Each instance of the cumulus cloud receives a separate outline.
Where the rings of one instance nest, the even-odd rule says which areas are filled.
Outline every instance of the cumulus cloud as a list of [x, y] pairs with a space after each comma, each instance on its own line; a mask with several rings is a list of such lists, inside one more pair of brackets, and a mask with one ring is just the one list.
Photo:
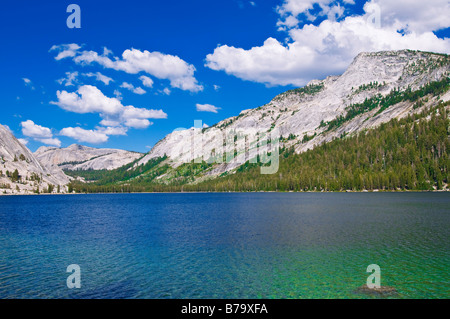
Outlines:
[[41, 126], [36, 124], [32, 121], [30, 120], [26, 120], [28, 121], [21, 122], [22, 129], [22, 133], [26, 136], [34, 138], [50, 138], [53, 136], [51, 131], [49, 128]]
[[194, 66], [188, 63], [177, 56], [156, 52], [143, 51], [132, 48], [124, 51], [121, 58], [117, 57], [110, 57], [111, 51], [105, 49], [102, 55], [94, 51], [79, 51], [80, 47], [74, 43], [70, 45], [62, 45], [52, 47], [51, 51], [57, 50], [60, 53], [54, 58], [58, 60], [69, 57], [73, 58], [74, 62], [80, 64], [89, 64], [96, 63], [106, 68], [122, 71], [131, 74], [135, 74], [144, 72], [159, 79], [169, 80], [172, 87], [192, 92], [198, 92], [203, 90], [203, 86], [198, 84], [197, 79], [193, 76], [196, 70]]
[[74, 43], [70, 44], [67, 44], [55, 45], [51, 47], [49, 51], [57, 51], [58, 53], [56, 57], [55, 56], [55, 60], [59, 60], [70, 57], [74, 57], [81, 48], [80, 46]]
[[116, 98], [110, 98], [105, 96], [97, 87], [89, 85], [83, 85], [75, 92], [57, 91], [57, 95], [58, 101], [52, 103], [68, 111], [82, 114], [87, 113], [99, 113], [109, 115], [114, 115], [119, 113], [122, 111], [123, 107], [122, 103]]
[[75, 92], [57, 91], [57, 95], [58, 101], [50, 103], [58, 106], [63, 109], [68, 111], [82, 114], [91, 113], [99, 113], [102, 118], [101, 125], [114, 127], [123, 124], [128, 127], [139, 128], [143, 128], [145, 123], [147, 128], [151, 123], [147, 119], [163, 119], [167, 118], [167, 114], [163, 110], [158, 110], [142, 108], [137, 108], [131, 105], [124, 106], [118, 98], [111, 98], [104, 95], [97, 87], [88, 85], [83, 85]]
[[218, 113], [218, 111], [220, 108], [210, 104], [196, 104], [196, 110], [202, 112], [207, 112]]
[[[218, 46], [212, 54], [207, 55], [205, 65], [213, 70], [222, 71], [242, 79], [272, 85], [289, 85], [302, 86], [308, 83], [311, 79], [324, 77], [331, 74], [341, 74], [348, 66], [357, 54], [364, 51], [370, 52], [388, 50], [411, 49], [446, 53], [450, 52], [450, 39], [440, 39], [432, 32], [450, 26], [450, 5], [447, 0], [435, 0], [424, 2], [402, 0], [393, 2], [385, 0], [370, 1], [364, 4], [364, 14], [344, 17], [339, 20], [329, 18], [317, 25], [305, 24], [301, 27], [296, 25], [299, 17], [307, 17], [314, 5], [318, 5], [322, 10], [320, 14], [342, 15], [344, 11], [335, 1], [323, 0], [286, 0], [277, 9], [285, 27], [289, 26], [287, 43], [282, 43], [273, 38], [269, 38], [260, 46], [256, 46], [247, 50], [227, 45]], [[342, 5], [353, 2], [345, 0]]]
[[144, 86], [151, 88], [153, 87], [153, 83], [154, 83], [152, 79], [147, 76], [142, 75], [142, 76], [139, 77], [139, 78], [142, 82]]
[[27, 86], [31, 88], [33, 90], [35, 89], [33, 85], [31, 80], [28, 78], [22, 78], [22, 79], [24, 82], [25, 86]]
[[284, 0], [282, 4], [276, 8], [278, 13], [282, 16], [292, 15], [294, 17], [313, 9], [314, 5], [316, 4], [322, 7], [329, 5], [334, 0]]
[[73, 71], [75, 72], [66, 72], [66, 77], [58, 80], [56, 81], [60, 84], [64, 84], [66, 86], [72, 86], [76, 84], [77, 82], [77, 78], [79, 74], [77, 71]]
[[122, 94], [119, 90], [114, 90], [114, 91], [113, 93], [118, 100], [122, 100], [123, 99]]
[[[79, 84], [79, 77], [80, 75], [78, 71], [74, 71], [72, 72], [67, 72], [65, 73], [65, 77], [57, 80], [58, 83], [62, 85], [63, 84], [66, 86], [75, 86], [73, 85]], [[105, 85], [109, 85], [109, 83], [114, 81], [113, 79], [98, 72], [94, 73], [90, 72], [88, 73], [82, 73], [81, 75], [85, 77], [94, 77], [96, 81], [98, 81], [104, 83]]]
[[111, 78], [102, 74], [103, 73], [98, 72], [94, 73], [90, 72], [89, 73], [85, 73], [82, 75], [89, 77], [95, 77], [96, 80], [102, 82], [106, 85], [109, 85], [110, 82], [114, 82], [115, 81]]
[[142, 95], [146, 93], [147, 92], [140, 87], [135, 87], [131, 84], [126, 82], [123, 82], [120, 87], [123, 88], [127, 89], [136, 94]]
[[58, 139], [53, 137], [52, 131], [48, 128], [36, 124], [30, 120], [26, 120], [28, 121], [21, 122], [22, 132], [23, 135], [31, 138], [44, 144], [59, 147], [61, 146], [61, 141]]
[[26, 145], [30, 142], [26, 139], [22, 138], [18, 138], [18, 140], [21, 144]]
[[398, 0], [394, 1], [384, 0], [379, 0], [375, 1], [372, 1], [372, 4], [376, 4], [380, 6], [381, 12], [381, 24], [393, 26], [399, 30], [403, 29], [420, 34], [423, 33], [450, 27], [450, 2], [447, 0], [430, 0], [426, 1]]
[[136, 118], [137, 119], [163, 119], [167, 118], [167, 114], [161, 110], [148, 109], [142, 108], [137, 108], [133, 106], [129, 105], [131, 106], [125, 106], [121, 115], [123, 118], [128, 119]]
[[108, 141], [108, 135], [104, 133], [98, 131], [92, 130], [86, 130], [82, 128], [78, 127], [68, 127], [62, 129], [59, 134], [63, 136], [69, 137], [74, 139], [78, 141], [79, 142], [84, 142], [94, 144], [99, 144]]
[[111, 120], [102, 119], [104, 120], [100, 121], [100, 125], [102, 125], [106, 127], [118, 127], [122, 124], [119, 121]]
[[153, 123], [146, 119], [131, 118], [127, 120], [126, 119], [125, 125], [136, 129], [144, 129], [153, 124]]
[[42, 143], [51, 146], [60, 147], [61, 145], [61, 141], [57, 138], [46, 138], [42, 139], [35, 139]]
[[113, 125], [110, 127], [105, 127], [97, 126], [96, 129], [97, 132], [102, 133], [109, 136], [116, 136], [120, 135], [123, 136], [127, 134], [128, 128], [125, 127], [115, 123], [117, 125]]

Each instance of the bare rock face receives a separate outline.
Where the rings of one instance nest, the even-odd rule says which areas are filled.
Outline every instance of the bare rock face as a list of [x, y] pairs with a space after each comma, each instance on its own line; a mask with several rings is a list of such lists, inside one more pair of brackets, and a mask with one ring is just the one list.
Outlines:
[[[145, 164], [151, 159], [167, 155], [169, 164], [174, 167], [198, 158], [199, 154], [205, 160], [213, 154], [226, 154], [224, 138], [231, 131], [252, 131], [270, 133], [276, 130], [282, 138], [279, 146], [294, 147], [297, 153], [301, 153], [319, 144], [328, 142], [342, 134], [350, 134], [373, 128], [394, 118], [402, 118], [414, 112], [420, 112], [422, 108], [414, 109], [412, 103], [400, 103], [383, 111], [379, 114], [375, 114], [378, 110], [366, 113], [351, 120], [337, 130], [327, 131], [323, 124], [347, 113], [346, 108], [352, 104], [361, 103], [366, 99], [379, 95], [385, 96], [394, 90], [404, 90], [409, 87], [414, 90], [432, 81], [437, 81], [450, 74], [450, 57], [446, 55], [407, 50], [359, 54], [345, 72], [339, 76], [330, 76], [323, 80], [313, 80], [306, 87], [289, 91], [279, 95], [267, 104], [257, 108], [243, 111], [237, 116], [226, 119], [208, 128], [194, 128], [173, 132], [157, 143], [149, 153], [135, 165]], [[248, 151], [236, 148], [237, 158], [247, 152], [246, 157], [241, 160], [219, 164], [214, 171], [217, 174], [232, 170], [256, 154], [251, 145]], [[440, 97], [445, 101], [449, 99], [449, 92]], [[304, 140], [305, 135], [312, 138]], [[428, 105], [436, 101], [429, 101]]]
[[26, 194], [36, 192], [48, 191], [50, 186], [51, 192], [57, 192], [59, 187], [60, 192], [66, 192], [66, 186], [70, 181], [68, 177], [64, 174], [62, 170], [57, 167], [49, 167], [42, 165], [29, 149], [17, 140], [7, 127], [0, 125], [0, 194]]
[[44, 147], [40, 147], [34, 154], [39, 161], [45, 165], [58, 167], [62, 169], [73, 170], [111, 170], [130, 163], [143, 156], [143, 154], [134, 152], [114, 149], [100, 149], [74, 144], [66, 148]]

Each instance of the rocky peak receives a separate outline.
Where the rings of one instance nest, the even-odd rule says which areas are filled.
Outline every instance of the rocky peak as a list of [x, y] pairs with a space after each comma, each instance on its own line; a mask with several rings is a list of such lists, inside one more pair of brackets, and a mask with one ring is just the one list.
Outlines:
[[[237, 116], [226, 119], [204, 130], [202, 145], [205, 154], [222, 149], [222, 140], [216, 141], [213, 136], [219, 135], [226, 130], [255, 129], [264, 132], [269, 132], [276, 128], [284, 138], [289, 137], [288, 141], [283, 142], [285, 146], [294, 146], [298, 152], [305, 150], [320, 142], [329, 140], [332, 136], [324, 131], [323, 123], [329, 122], [346, 113], [349, 105], [359, 103], [378, 95], [386, 95], [395, 90], [404, 90], [409, 87], [415, 89], [424, 85], [429, 82], [439, 80], [449, 75], [450, 67], [450, 60], [448, 55], [439, 54], [408, 50], [360, 53], [341, 76], [330, 76], [323, 80], [312, 80], [306, 87], [290, 90], [277, 96], [267, 104], [254, 109], [243, 111]], [[176, 158], [187, 162], [192, 156], [191, 149], [185, 145], [191, 145], [192, 134], [187, 130], [169, 134], [154, 147], [138, 164], [143, 164], [153, 158], [159, 157], [165, 154], [172, 160]], [[370, 121], [362, 125], [357, 118], [346, 128], [352, 132], [357, 132], [361, 127], [368, 128], [389, 120], [394, 117], [400, 117], [411, 112], [412, 105], [406, 104], [393, 113], [386, 112], [379, 115], [376, 121]], [[222, 164], [218, 172], [231, 169], [237, 166]], [[302, 142], [305, 136], [312, 136], [307, 143]]]
[[73, 144], [66, 148], [40, 148], [35, 153], [36, 157], [45, 165], [54, 166], [69, 170], [91, 170], [89, 169], [100, 170], [105, 169], [110, 170], [120, 167], [134, 161], [143, 155], [139, 153], [113, 149], [106, 149], [89, 147], [77, 144]]
[[[48, 188], [49, 185], [65, 185], [69, 182], [69, 178], [59, 168], [51, 168], [41, 164], [30, 150], [16, 139], [10, 130], [0, 124], [0, 164], [3, 164], [0, 168], [1, 173], [0, 176], [0, 193], [32, 193], [38, 188]], [[20, 179], [11, 178], [10, 174], [17, 170]]]

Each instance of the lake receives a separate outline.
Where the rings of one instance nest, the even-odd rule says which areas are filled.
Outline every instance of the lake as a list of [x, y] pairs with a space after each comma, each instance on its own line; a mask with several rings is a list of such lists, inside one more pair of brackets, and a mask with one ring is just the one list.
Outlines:
[[[450, 298], [449, 251], [450, 219], [450, 193], [182, 193], [178, 194], [116, 194], [33, 196], [0, 196], [0, 298], [260, 298]], [[396, 293], [386, 296], [367, 294], [357, 290], [368, 280], [367, 265], [378, 264], [381, 270], [381, 285], [395, 288]], [[78, 264], [81, 270], [81, 289], [68, 289], [67, 284], [67, 265]]]

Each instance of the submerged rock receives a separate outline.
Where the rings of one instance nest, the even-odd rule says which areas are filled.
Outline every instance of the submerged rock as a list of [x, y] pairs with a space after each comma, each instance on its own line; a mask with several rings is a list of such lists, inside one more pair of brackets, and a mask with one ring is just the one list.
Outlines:
[[365, 294], [375, 296], [387, 296], [398, 295], [397, 290], [393, 287], [386, 286], [382, 286], [379, 288], [370, 288], [365, 284], [355, 290], [355, 293]]

